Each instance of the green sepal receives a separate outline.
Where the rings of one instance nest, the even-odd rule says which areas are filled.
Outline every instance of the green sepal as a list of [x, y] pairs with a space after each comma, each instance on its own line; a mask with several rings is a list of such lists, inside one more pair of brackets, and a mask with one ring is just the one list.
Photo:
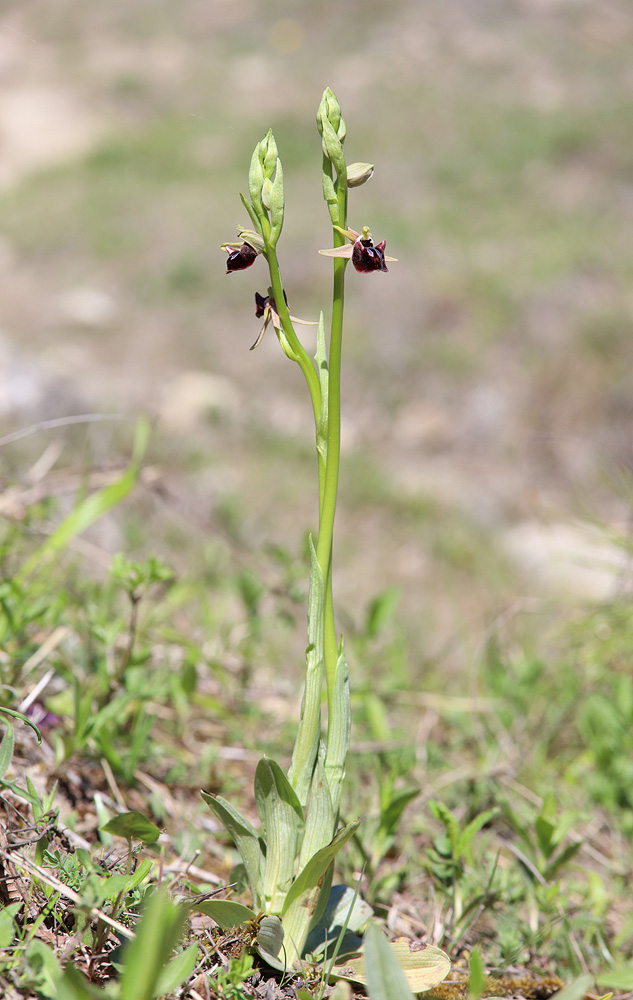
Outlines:
[[261, 877], [265, 863], [264, 859], [265, 855], [263, 842], [247, 819], [229, 803], [221, 797], [212, 795], [202, 790], [201, 795], [232, 838], [243, 862], [255, 906], [258, 910], [262, 908], [261, 885]]
[[299, 852], [304, 828], [304, 816], [303, 809], [295, 791], [282, 769], [273, 759], [263, 757], [257, 765], [254, 781], [254, 793], [266, 847], [263, 881], [260, 887], [264, 910], [268, 913], [278, 912], [290, 887], [294, 874], [295, 860]]

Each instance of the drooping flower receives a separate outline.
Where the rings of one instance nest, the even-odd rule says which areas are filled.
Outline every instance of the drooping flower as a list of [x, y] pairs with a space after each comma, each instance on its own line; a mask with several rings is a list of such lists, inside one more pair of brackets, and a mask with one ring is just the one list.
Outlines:
[[385, 254], [386, 241], [384, 240], [374, 245], [369, 228], [365, 226], [360, 234], [353, 230], [344, 230], [337, 226], [333, 227], [351, 241], [352, 245], [347, 245], [326, 250], [318, 251], [323, 255], [339, 258], [351, 258], [354, 268], [361, 273], [368, 273], [374, 271], [389, 271], [386, 261], [394, 262], [398, 260]]
[[225, 247], [228, 253], [226, 274], [236, 271], [245, 269], [251, 266], [254, 262], [257, 256], [256, 252], [248, 243], [244, 242], [237, 248], [233, 248]]
[[239, 241], [223, 243], [220, 247], [228, 253], [226, 274], [248, 268], [253, 264], [256, 258], [264, 249], [264, 243], [262, 237], [254, 231], [238, 226]]
[[[255, 294], [255, 301], [256, 305], [255, 314], [257, 318], [264, 318], [263, 324], [256, 340], [249, 350], [254, 350], [260, 343], [268, 326], [271, 322], [274, 328], [278, 333], [282, 331], [283, 327], [272, 292], [271, 288], [269, 288], [268, 295], [264, 296], [257, 292]], [[305, 321], [290, 315], [290, 320], [294, 323], [298, 323], [304, 325], [319, 325], [311, 321]], [[288, 306], [288, 302], [285, 289], [283, 293], [286, 306]]]

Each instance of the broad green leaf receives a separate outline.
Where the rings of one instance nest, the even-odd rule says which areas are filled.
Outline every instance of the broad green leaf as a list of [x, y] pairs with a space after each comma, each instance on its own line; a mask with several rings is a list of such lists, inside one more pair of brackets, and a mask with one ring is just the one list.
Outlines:
[[197, 959], [198, 947], [197, 943], [193, 943], [174, 958], [163, 968], [158, 977], [153, 997], [162, 997], [173, 992], [187, 980], [195, 967]]
[[109, 820], [101, 829], [108, 834], [125, 838], [129, 841], [134, 840], [139, 840], [145, 843], [154, 843], [160, 835], [160, 829], [140, 812], [133, 810], [118, 815]]
[[[403, 972], [410, 991], [416, 993], [430, 989], [444, 980], [450, 969], [450, 960], [444, 951], [432, 946], [412, 951], [408, 939], [400, 938], [388, 944], [389, 948]], [[353, 959], [346, 959], [343, 966], [335, 966], [332, 971], [334, 975], [367, 985], [367, 971], [366, 956], [362, 955]]]
[[257, 910], [262, 909], [262, 900], [260, 880], [260, 871], [263, 867], [263, 858], [262, 843], [252, 825], [232, 806], [223, 798], [201, 791], [202, 797], [212, 810], [232, 838], [243, 862], [253, 897], [254, 905]]
[[366, 983], [370, 1000], [413, 1000], [408, 982], [395, 954], [378, 925], [372, 921], [368, 925], [365, 937], [365, 951]]
[[361, 822], [358, 820], [341, 829], [330, 843], [315, 854], [301, 871], [293, 883], [288, 893], [281, 913], [286, 934], [286, 948], [289, 967], [301, 955], [310, 924], [317, 919], [323, 907], [323, 895], [327, 899], [331, 877], [331, 870], [336, 854], [355, 832]]
[[313, 773], [310, 789], [309, 803], [306, 815], [305, 827], [298, 864], [300, 871], [313, 856], [330, 842], [334, 833], [334, 813], [324, 768], [320, 760], [317, 760]]
[[203, 900], [198, 903], [189, 904], [190, 909], [210, 917], [223, 931], [243, 925], [256, 918], [256, 913], [245, 905], [228, 900]]
[[[278, 916], [265, 916], [262, 920], [256, 940], [256, 948], [261, 957], [275, 968], [280, 968], [280, 965], [278, 957], [281, 950], [284, 939], [284, 929]], [[285, 969], [285, 965], [281, 965], [282, 969]]]
[[278, 912], [293, 879], [296, 858], [299, 852], [304, 826], [303, 809], [294, 789], [278, 763], [264, 756], [257, 765], [254, 781], [254, 794], [266, 844], [266, 854], [263, 883], [261, 887], [265, 910], [270, 913]]
[[4, 777], [11, 763], [14, 747], [14, 729], [12, 721], [9, 718], [5, 723], [6, 727], [0, 745], [0, 778]]
[[308, 602], [308, 645], [306, 649], [306, 664], [305, 687], [301, 708], [300, 719], [288, 777], [303, 807], [307, 804], [321, 737], [321, 703], [323, 682], [324, 660], [323, 644], [324, 626], [325, 586], [311, 535], [309, 539], [310, 557], [310, 576]]

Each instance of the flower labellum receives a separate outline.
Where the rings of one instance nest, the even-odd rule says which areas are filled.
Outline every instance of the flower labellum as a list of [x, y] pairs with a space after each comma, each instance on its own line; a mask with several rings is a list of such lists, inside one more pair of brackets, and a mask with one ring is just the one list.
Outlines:
[[244, 242], [239, 248], [235, 248], [225, 247], [228, 254], [227, 261], [227, 274], [236, 271], [245, 269], [251, 266], [254, 262], [257, 256], [257, 252], [248, 243]]
[[386, 240], [374, 245], [369, 229], [365, 226], [360, 234], [353, 230], [344, 230], [337, 226], [333, 227], [353, 243], [352, 244], [319, 251], [322, 255], [340, 258], [350, 258], [356, 270], [361, 273], [368, 273], [374, 271], [388, 271], [386, 261], [394, 262], [398, 260], [385, 254]]
[[386, 241], [382, 241], [375, 246], [371, 238], [367, 239], [358, 238], [354, 243], [352, 251], [352, 262], [355, 269], [359, 272], [364, 273], [377, 270], [388, 272], [388, 268], [385, 262], [385, 251]]

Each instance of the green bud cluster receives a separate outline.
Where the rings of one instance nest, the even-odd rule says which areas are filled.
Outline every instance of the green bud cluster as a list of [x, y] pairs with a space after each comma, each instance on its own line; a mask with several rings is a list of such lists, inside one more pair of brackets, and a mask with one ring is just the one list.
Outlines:
[[249, 187], [250, 205], [242, 195], [243, 203], [247, 209], [257, 231], [271, 248], [275, 247], [282, 230], [284, 218], [284, 200], [283, 171], [272, 129], [257, 145], [253, 153], [249, 173]]
[[325, 88], [317, 113], [317, 126], [322, 139], [322, 147], [324, 156], [333, 164], [339, 178], [346, 178], [347, 172], [343, 150], [346, 133], [346, 128], [338, 100], [330, 88]]

